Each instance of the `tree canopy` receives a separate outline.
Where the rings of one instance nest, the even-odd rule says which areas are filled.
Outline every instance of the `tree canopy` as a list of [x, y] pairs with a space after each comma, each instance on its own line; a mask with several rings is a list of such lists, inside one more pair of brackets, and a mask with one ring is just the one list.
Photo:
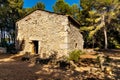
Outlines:
[[[72, 17], [75, 19], [80, 23], [80, 30], [83, 35], [85, 41], [84, 46], [86, 48], [97, 48], [95, 47], [104, 48], [120, 48], [120, 10], [120, 0], [80, 0], [80, 3], [71, 5], [66, 2], [64, 1], [66, 0], [56, 0], [56, 2], [52, 7], [54, 12], [57, 13], [73, 16]], [[9, 32], [12, 35], [8, 36], [14, 41], [15, 39], [15, 33], [14, 35], [15, 27], [15, 22], [19, 19], [27, 14], [31, 13], [30, 12], [35, 10], [38, 9], [44, 10], [45, 9], [45, 5], [41, 2], [39, 2], [31, 8], [23, 8], [23, 5], [24, 1], [22, 0], [0, 0], [0, 18], [1, 16], [0, 23], [0, 30], [2, 35], [1, 39], [1, 43], [5, 42], [6, 41], [5, 34], [4, 30], [5, 31]]]
[[[25, 15], [36, 9], [45, 9], [45, 5], [41, 2], [39, 2], [34, 6], [31, 8], [23, 8], [23, 2], [24, 4], [23, 0], [0, 0], [0, 11], [1, 9], [0, 15], [1, 19], [0, 20], [0, 27], [1, 35], [2, 35], [0, 39], [1, 43], [0, 46], [4, 46], [4, 47], [8, 46], [6, 44], [11, 41], [14, 43], [15, 43], [15, 24], [17, 20], [21, 18]], [[9, 32], [9, 38], [5, 36], [7, 31], [8, 34]]]
[[[120, 6], [120, 1], [116, 0], [94, 0], [93, 2], [93, 0], [87, 3], [86, 4], [85, 0], [81, 0], [82, 12], [85, 12], [87, 16], [82, 15], [85, 17], [85, 18], [83, 22], [85, 23], [82, 26], [84, 27], [81, 27], [81, 31], [82, 29], [85, 33], [86, 36], [86, 32], [88, 36], [84, 39], [88, 40], [88, 38], [92, 38], [94, 43], [92, 44], [96, 43], [95, 38], [98, 38], [98, 36], [96, 36], [101, 34], [97, 34], [103, 32], [104, 34], [104, 40], [102, 38], [102, 41], [104, 41], [104, 45], [105, 43], [104, 48], [107, 49], [108, 45], [110, 48], [111, 43], [109, 42], [108, 41], [109, 37], [110, 38], [108, 34], [109, 34], [111, 30], [114, 30], [120, 26], [116, 25], [116, 26], [113, 24], [117, 24], [119, 23], [113, 21], [116, 20], [119, 14]], [[112, 44], [117, 45], [113, 43], [112, 43]], [[110, 43], [110, 45], [107, 44]], [[102, 35], [101, 37], [103, 37]], [[102, 44], [101, 42], [100, 44]]]

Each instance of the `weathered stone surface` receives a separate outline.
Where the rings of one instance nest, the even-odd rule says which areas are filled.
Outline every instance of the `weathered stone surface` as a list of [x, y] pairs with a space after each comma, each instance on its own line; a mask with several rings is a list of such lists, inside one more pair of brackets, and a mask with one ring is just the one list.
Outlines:
[[[19, 49], [22, 44], [24, 46], [22, 50], [25, 52], [32, 52], [29, 49], [31, 45], [30, 42], [34, 41], [38, 41], [38, 53], [39, 55], [40, 53], [41, 57], [46, 56], [44, 55], [42, 54], [46, 54], [47, 57], [48, 56], [50, 55], [50, 51], [55, 51], [57, 52], [59, 57], [65, 55], [66, 55], [71, 51], [75, 49], [83, 49], [83, 38], [79, 31], [79, 29], [74, 25], [69, 20], [68, 16], [55, 14], [56, 13], [52, 13], [45, 11], [37, 10], [35, 11], [24, 18], [16, 22], [16, 30], [17, 28], [16, 37], [16, 48]], [[24, 43], [21, 43], [21, 41], [24, 41]]]
[[6, 53], [7, 52], [6, 48], [0, 47], [0, 55], [2, 53]]
[[68, 49], [68, 47], [69, 49], [68, 44], [60, 44], [60, 48], [63, 49]]
[[70, 24], [70, 30], [71, 30], [68, 34], [68, 41], [70, 42], [69, 47], [69, 52], [75, 49], [83, 49], [83, 46], [84, 42], [82, 34], [78, 31], [80, 30], [73, 26], [75, 25], [71, 24]]

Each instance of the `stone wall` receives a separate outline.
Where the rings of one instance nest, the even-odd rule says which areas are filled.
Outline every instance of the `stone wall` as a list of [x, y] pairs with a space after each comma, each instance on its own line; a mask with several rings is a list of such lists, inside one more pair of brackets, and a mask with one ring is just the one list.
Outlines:
[[69, 52], [70, 52], [76, 49], [79, 50], [83, 50], [83, 46], [84, 42], [83, 37], [78, 28], [74, 27], [74, 26], [71, 22], [70, 25], [69, 23], [70, 27], [68, 38], [69, 44], [68, 43], [69, 47]]
[[0, 54], [7, 53], [7, 49], [3, 47], [0, 47]]
[[[47, 12], [41, 11], [36, 11], [31, 14], [27, 16], [21, 20], [17, 22], [18, 29], [17, 36], [17, 41], [20, 41], [25, 40], [24, 46], [25, 44], [23, 51], [28, 52], [30, 52], [30, 45], [32, 44], [28, 43], [33, 40], [38, 40], [39, 42], [39, 52], [40, 54], [45, 53], [46, 53], [48, 56], [51, 50], [56, 51], [61, 54], [58, 55], [60, 55], [65, 52], [61, 49], [64, 47], [62, 44], [64, 42], [63, 38], [64, 40], [64, 35], [67, 35], [64, 32], [64, 24], [67, 24], [68, 22], [68, 21], [67, 17], [61, 15], [53, 14]], [[43, 56], [42, 54], [41, 56]]]
[[[44, 11], [38, 10], [37, 10], [32, 13], [24, 18], [20, 20], [16, 23], [16, 48], [19, 49], [22, 44], [23, 48], [22, 46], [22, 52], [31, 52], [31, 50], [30, 46], [31, 46], [30, 42], [36, 40], [34, 41], [38, 41], [39, 50], [38, 53], [42, 56], [40, 57], [45, 57], [49, 56], [52, 51], [54, 51], [58, 52], [58, 53], [59, 58], [60, 56], [67, 55], [68, 51], [72, 49], [75, 49], [71, 46], [74, 45], [74, 40], [70, 40], [72, 38], [77, 38], [76, 41], [77, 42], [78, 42], [78, 46], [76, 47], [82, 48], [81, 45], [83, 43], [81, 43], [77, 41], [81, 39], [81, 35], [77, 34], [76, 30], [79, 31], [72, 25], [73, 26], [69, 26], [69, 21], [67, 16], [55, 14]], [[68, 30], [71, 28], [70, 35], [68, 31]], [[75, 34], [72, 33], [76, 32], [75, 33]], [[67, 36], [69, 35], [70, 37]], [[75, 36], [77, 37], [74, 37]], [[68, 39], [69, 38], [69, 41]]]

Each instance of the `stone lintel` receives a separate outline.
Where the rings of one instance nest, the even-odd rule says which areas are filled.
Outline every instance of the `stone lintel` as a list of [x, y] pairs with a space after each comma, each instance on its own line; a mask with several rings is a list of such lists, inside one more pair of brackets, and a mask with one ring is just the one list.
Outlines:
[[29, 40], [36, 40], [40, 41], [42, 39], [39, 37], [30, 37]]

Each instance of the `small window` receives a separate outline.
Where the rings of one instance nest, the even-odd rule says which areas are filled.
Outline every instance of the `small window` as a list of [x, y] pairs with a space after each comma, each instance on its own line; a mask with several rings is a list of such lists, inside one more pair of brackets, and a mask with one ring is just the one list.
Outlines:
[[77, 43], [75, 43], [75, 49], [77, 47]]
[[27, 21], [31, 19], [29, 16], [25, 21]]

